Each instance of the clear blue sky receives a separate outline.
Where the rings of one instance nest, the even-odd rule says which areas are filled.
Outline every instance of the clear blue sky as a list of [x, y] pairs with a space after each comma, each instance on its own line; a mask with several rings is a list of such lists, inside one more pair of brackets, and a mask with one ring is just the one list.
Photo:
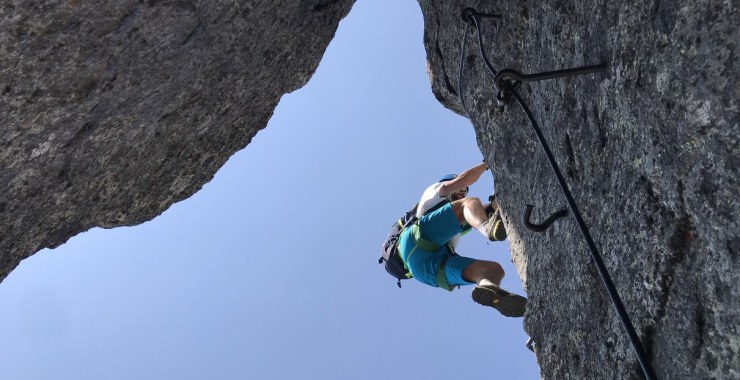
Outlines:
[[[469, 287], [449, 293], [408, 280], [400, 290], [377, 262], [382, 242], [392, 221], [416, 202], [425, 187], [447, 173], [458, 172], [482, 160], [470, 122], [442, 107], [432, 95], [425, 67], [422, 14], [415, 0], [359, 0], [341, 24], [316, 73], [305, 88], [284, 96], [269, 123], [245, 150], [239, 152], [194, 196], [173, 206], [154, 220], [135, 227], [88, 231], [55, 250], [44, 250], [24, 261], [0, 286], [0, 359], [3, 379], [447, 379], [538, 379], [539, 371], [533, 354], [526, 349], [521, 319], [506, 318], [471, 301]], [[458, 249], [467, 256], [501, 261], [507, 273], [503, 286], [522, 294], [521, 284], [510, 261], [507, 243], [487, 244], [481, 235], [470, 233]], [[494, 185], [488, 173], [470, 189], [472, 194], [486, 199]]]

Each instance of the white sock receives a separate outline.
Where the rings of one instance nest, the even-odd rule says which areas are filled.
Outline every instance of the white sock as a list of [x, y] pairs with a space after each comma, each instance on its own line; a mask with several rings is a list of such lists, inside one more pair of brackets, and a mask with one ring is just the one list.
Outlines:
[[487, 219], [476, 228], [486, 239], [488, 239], [487, 230], [488, 225], [493, 221], [491, 219]]
[[487, 279], [481, 279], [477, 285], [480, 286], [489, 286], [491, 285], [498, 286], [498, 285]]

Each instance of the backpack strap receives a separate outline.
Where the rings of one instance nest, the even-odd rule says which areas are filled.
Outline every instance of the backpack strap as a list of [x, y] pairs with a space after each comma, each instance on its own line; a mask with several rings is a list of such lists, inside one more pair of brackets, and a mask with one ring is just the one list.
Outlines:
[[433, 252], [440, 248], [440, 246], [428, 240], [421, 237], [421, 232], [419, 226], [418, 220], [405, 228], [410, 229], [410, 236], [415, 242], [415, 247], [410, 251], [406, 257], [406, 260], [402, 260], [404, 266], [408, 271], [408, 262], [413, 254], [416, 252], [417, 248], [421, 248], [421, 249], [429, 252]]

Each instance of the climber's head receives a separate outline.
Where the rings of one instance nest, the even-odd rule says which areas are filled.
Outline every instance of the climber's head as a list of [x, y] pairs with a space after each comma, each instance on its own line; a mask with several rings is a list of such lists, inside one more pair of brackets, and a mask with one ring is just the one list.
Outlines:
[[[468, 186], [466, 188], [459, 190], [456, 192], [450, 195], [450, 199], [451, 201], [455, 201], [466, 197], [469, 190]], [[453, 180], [459, 176], [455, 174], [449, 174], [444, 176], [437, 182], [442, 182], [449, 181]]]

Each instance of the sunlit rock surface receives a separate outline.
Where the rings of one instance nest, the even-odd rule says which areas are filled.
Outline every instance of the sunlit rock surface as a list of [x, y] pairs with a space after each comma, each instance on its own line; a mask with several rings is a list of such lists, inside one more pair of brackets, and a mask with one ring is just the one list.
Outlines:
[[349, 12], [354, 0], [148, 1], [118, 0], [86, 1], [40, 1], [4, 1], [0, 6], [0, 272], [1, 280], [23, 259], [45, 247], [55, 247], [74, 235], [96, 226], [107, 227], [138, 224], [151, 219], [177, 201], [187, 198], [202, 187], [234, 152], [246, 146], [258, 131], [264, 128], [281, 96], [303, 86], [314, 72], [341, 19]]
[[740, 345], [739, 234], [738, 135], [738, 2], [708, 1], [579, 3], [556, 1], [463, 1], [419, 0], [425, 19], [425, 40], [433, 92], [445, 106], [472, 119], [480, 147], [494, 172], [497, 195], [509, 233], [512, 258], [527, 289], [529, 304], [523, 327], [536, 343], [536, 356], [544, 379], [615, 379], [642, 378], [636, 357], [592, 262], [584, 240], [573, 218], [560, 219], [544, 234], [524, 229], [521, 218], [525, 204], [534, 204], [533, 221], [538, 222], [568, 205], [522, 110], [514, 103], [499, 109], [492, 79], [481, 58], [477, 34], [472, 26], [468, 33], [460, 87], [461, 44], [465, 25], [460, 15], [465, 7], [503, 15], [500, 20], [481, 19], [483, 45], [494, 68], [533, 73], [607, 62], [607, 73], [523, 84], [519, 91], [539, 123], [597, 245], [659, 379], [727, 379], [740, 377]]

